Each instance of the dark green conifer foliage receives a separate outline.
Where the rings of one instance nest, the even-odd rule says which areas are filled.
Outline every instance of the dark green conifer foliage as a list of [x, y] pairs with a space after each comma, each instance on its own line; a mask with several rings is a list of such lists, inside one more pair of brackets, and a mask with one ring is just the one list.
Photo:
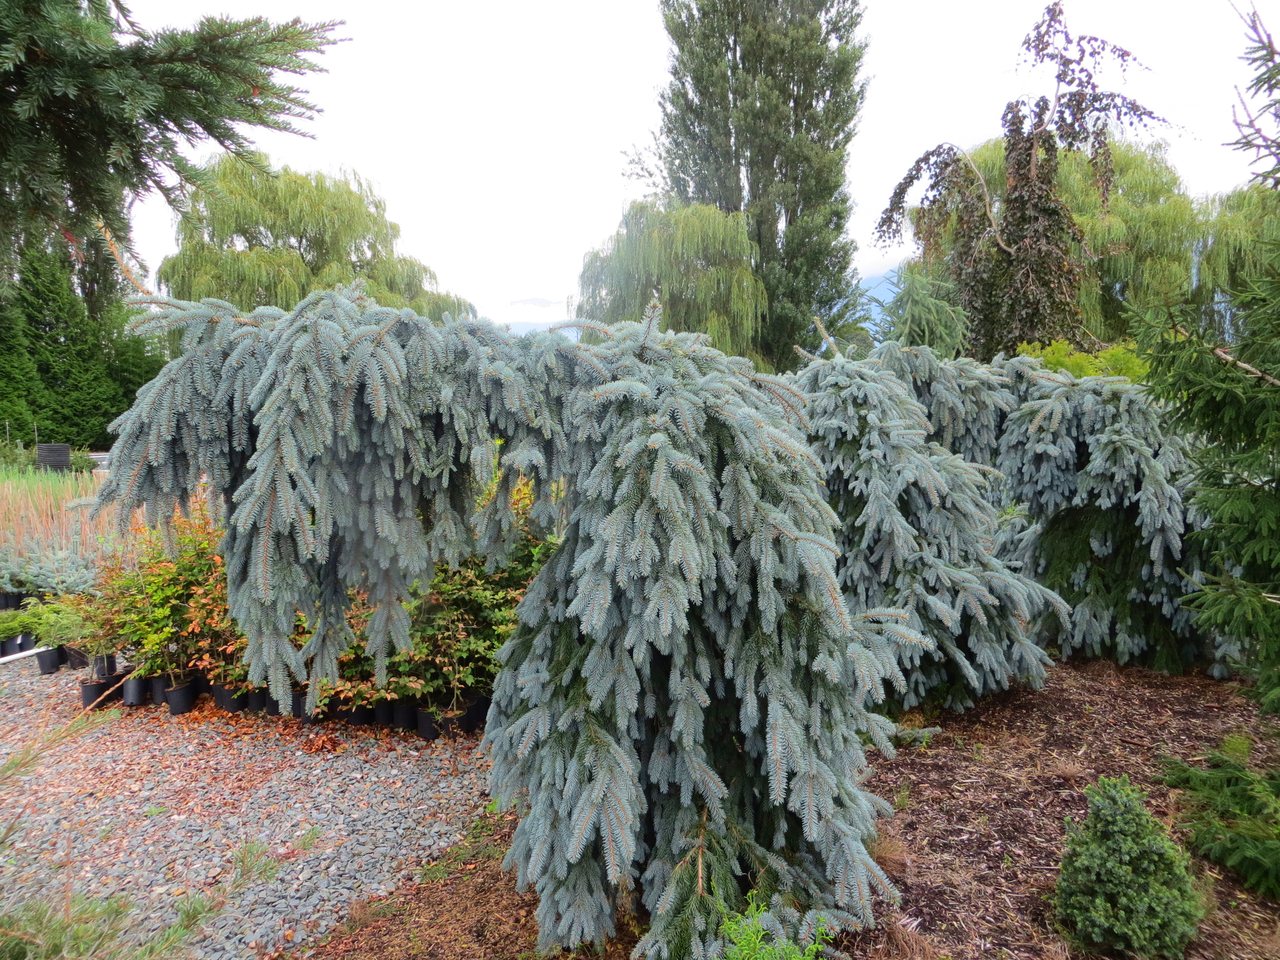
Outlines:
[[[1203, 628], [1246, 638], [1249, 661], [1258, 674], [1259, 690], [1268, 711], [1280, 711], [1280, 512], [1280, 246], [1272, 245], [1267, 263], [1240, 276], [1240, 285], [1228, 300], [1230, 324], [1223, 326], [1191, 304], [1151, 313], [1144, 325], [1143, 345], [1151, 363], [1149, 379], [1153, 389], [1170, 404], [1179, 429], [1203, 438], [1196, 452], [1195, 504], [1209, 516], [1203, 544], [1212, 557], [1214, 574], [1190, 601]], [[1250, 21], [1252, 63], [1257, 67], [1256, 91], [1272, 104], [1280, 95], [1280, 56], [1256, 13]], [[1273, 116], [1271, 128], [1242, 129], [1242, 136], [1265, 157], [1269, 145], [1274, 151], [1268, 159], [1280, 170], [1280, 143], [1275, 140], [1277, 117]], [[1262, 182], [1277, 185], [1274, 169], [1261, 175]], [[1265, 112], [1252, 123], [1266, 124]]]
[[29, 446], [35, 439], [35, 413], [32, 401], [39, 388], [38, 374], [30, 352], [30, 337], [25, 315], [18, 300], [16, 288], [11, 284], [0, 285], [0, 437], [7, 443], [22, 443]]
[[102, 330], [90, 320], [84, 303], [73, 288], [72, 266], [65, 246], [29, 242], [22, 252], [16, 302], [25, 317], [38, 383], [27, 403], [33, 404], [41, 441], [101, 448], [107, 441], [106, 426], [124, 407], [119, 386], [114, 382]]
[[745, 212], [751, 239], [760, 253], [755, 271], [767, 293], [768, 311], [761, 333], [761, 353], [773, 370], [792, 369], [796, 363], [794, 345], [817, 342], [814, 316], [834, 329], [851, 306], [853, 244], [845, 235], [851, 204], [845, 183], [847, 151], [862, 104], [866, 83], [858, 78], [865, 44], [855, 36], [862, 14], [858, 0], [783, 0], [771, 3], [736, 0], [662, 0], [663, 17], [672, 43], [671, 81], [661, 100], [662, 124], [657, 150], [667, 186], [681, 202], [712, 204], [727, 212]]
[[1080, 825], [1068, 821], [1066, 848], [1054, 897], [1057, 919], [1085, 949], [1144, 958], [1181, 958], [1205, 913], [1189, 873], [1189, 858], [1145, 807], [1145, 796], [1123, 776], [1117, 779], [1104, 777], [1087, 789], [1088, 815]]
[[842, 523], [838, 574], [851, 612], [900, 606], [911, 614], [907, 626], [932, 640], [932, 651], [918, 643], [904, 643], [899, 652], [908, 687], [888, 693], [907, 709], [934, 695], [951, 709], [966, 709], [979, 697], [1022, 681], [1039, 687], [1049, 658], [1037, 644], [1033, 626], [1051, 608], [1064, 623], [1069, 613], [1061, 598], [1005, 564], [995, 553], [998, 516], [988, 497], [989, 474], [925, 438], [929, 425], [924, 410], [901, 381], [877, 361], [854, 361], [835, 354], [812, 362], [796, 374], [795, 383], [807, 395], [811, 442], [825, 469], [829, 501]]
[[[742, 907], [751, 884], [778, 893], [770, 914], [803, 940], [818, 929], [869, 923], [872, 893], [890, 885], [865, 848], [885, 804], [862, 790], [865, 738], [887, 751], [892, 724], [867, 709], [887, 678], [895, 685], [898, 610], [849, 616], [835, 576], [834, 517], [823, 498], [819, 466], [791, 421], [802, 401], [790, 386], [712, 348], [703, 336], [660, 331], [658, 317], [596, 329], [594, 345], [544, 333], [516, 340], [484, 322], [464, 318], [441, 323], [377, 306], [356, 293], [312, 295], [290, 313], [263, 307], [244, 317], [226, 303], [157, 301], [143, 331], [181, 333], [183, 348], [122, 418], [102, 501], [143, 507], [158, 521], [198, 494], [203, 477], [230, 517], [224, 546], [232, 611], [249, 639], [250, 676], [282, 697], [293, 678], [335, 676], [337, 656], [353, 641], [344, 618], [351, 590], [363, 590], [375, 608], [366, 633], [375, 662], [409, 641], [404, 602], [410, 583], [479, 550], [499, 561], [518, 533], [509, 496], [522, 475], [533, 481], [535, 524], [564, 523], [562, 538], [519, 606], [520, 626], [504, 649], [486, 736], [493, 753], [493, 793], [522, 813], [508, 862], [537, 893], [542, 948], [600, 941], [612, 931], [615, 907], [638, 897], [653, 921], [639, 952], [655, 959], [717, 956], [721, 918]], [[301, 651], [288, 641], [300, 609], [316, 631]]]
[[[236, 153], [248, 150], [245, 126], [296, 132], [293, 121], [310, 116], [315, 109], [285, 77], [317, 70], [310, 57], [328, 45], [333, 24], [271, 23], [262, 18], [205, 17], [193, 29], [148, 31], [135, 24], [120, 0], [11, 0], [0, 7], [0, 228], [8, 238], [59, 230], [80, 239], [96, 236], [102, 223], [120, 238], [128, 237], [128, 200], [156, 188], [173, 203], [196, 172], [183, 152], [191, 143], [210, 140]], [[20, 240], [3, 253], [16, 254]]]

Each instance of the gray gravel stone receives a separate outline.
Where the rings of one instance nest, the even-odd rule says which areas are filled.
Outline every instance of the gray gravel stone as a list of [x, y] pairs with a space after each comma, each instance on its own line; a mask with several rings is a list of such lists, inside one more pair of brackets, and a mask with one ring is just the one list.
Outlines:
[[[0, 812], [25, 808], [21, 833], [0, 870], [6, 904], [33, 897], [65, 895], [68, 881], [79, 892], [95, 896], [123, 895], [132, 902], [140, 941], [175, 921], [182, 898], [195, 893], [221, 895], [235, 874], [237, 853], [250, 841], [263, 844], [276, 863], [275, 876], [229, 893], [224, 907], [188, 942], [188, 955], [201, 960], [246, 960], [290, 944], [302, 946], [341, 923], [353, 902], [386, 893], [460, 838], [484, 804], [488, 766], [474, 738], [428, 744], [404, 734], [331, 724], [304, 727], [292, 720], [219, 714], [204, 697], [196, 714], [172, 719], [163, 707], [132, 708], [100, 727], [48, 750], [14, 796], [0, 796]], [[0, 760], [41, 732], [55, 729], [78, 712], [78, 672], [39, 676], [32, 661], [0, 666]]]

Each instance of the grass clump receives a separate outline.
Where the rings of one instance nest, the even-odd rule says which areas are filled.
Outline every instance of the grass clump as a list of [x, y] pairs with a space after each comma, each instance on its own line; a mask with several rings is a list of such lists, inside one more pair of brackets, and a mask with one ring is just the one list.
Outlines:
[[1145, 795], [1123, 776], [1119, 778], [1103, 777], [1085, 791], [1089, 810], [1084, 822], [1076, 824], [1068, 817], [1066, 847], [1053, 900], [1059, 922], [1070, 937], [1090, 951], [1125, 954], [1142, 958], [1181, 958], [1204, 913], [1202, 901], [1193, 886], [1188, 857], [1145, 807]]

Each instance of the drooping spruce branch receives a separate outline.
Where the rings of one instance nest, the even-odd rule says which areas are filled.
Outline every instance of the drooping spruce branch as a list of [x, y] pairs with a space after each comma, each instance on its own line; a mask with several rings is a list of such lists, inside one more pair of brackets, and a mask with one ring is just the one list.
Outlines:
[[1056, 594], [1015, 570], [996, 555], [997, 511], [987, 497], [993, 471], [982, 469], [926, 439], [929, 426], [925, 411], [902, 381], [877, 360], [854, 361], [839, 356], [813, 361], [796, 375], [797, 386], [807, 394], [811, 442], [826, 471], [828, 497], [842, 523], [838, 572], [851, 612], [887, 606], [904, 607], [910, 614], [909, 626], [935, 641], [934, 651], [906, 643], [899, 649], [908, 682], [907, 690], [887, 691], [907, 708], [934, 694], [954, 710], [970, 707], [977, 698], [1020, 681], [1039, 687], [1049, 658], [1037, 644], [1036, 622], [1050, 609], [1065, 623], [1068, 607]]
[[[486, 736], [493, 753], [493, 794], [522, 813], [509, 861], [538, 894], [543, 948], [600, 941], [612, 931], [615, 907], [637, 896], [653, 922], [640, 950], [650, 958], [705, 956], [717, 949], [720, 920], [753, 884], [774, 892], [773, 917], [810, 937], [819, 923], [856, 926], [870, 922], [872, 892], [890, 887], [865, 847], [885, 804], [863, 791], [864, 737], [887, 751], [892, 725], [868, 710], [886, 683], [902, 688], [896, 646], [911, 634], [899, 609], [848, 614], [835, 573], [834, 516], [824, 500], [820, 467], [791, 421], [801, 400], [792, 387], [710, 347], [704, 336], [663, 332], [656, 317], [597, 329], [599, 343], [580, 344], [551, 333], [515, 339], [480, 320], [430, 322], [347, 291], [313, 295], [290, 313], [260, 310], [241, 318], [227, 304], [159, 302], [147, 326], [182, 330], [185, 348], [121, 420], [104, 499], [147, 506], [156, 520], [189, 501], [205, 476], [230, 517], [224, 546], [232, 611], [248, 638], [251, 676], [283, 695], [292, 680], [334, 675], [337, 655], [353, 641], [343, 614], [357, 590], [375, 607], [364, 641], [378, 663], [407, 638], [401, 600], [431, 566], [480, 551], [498, 562], [516, 530], [509, 497], [521, 476], [533, 480], [537, 523], [564, 517], [564, 535], [519, 608], [520, 625], [504, 651]], [[300, 611], [314, 632], [301, 651], [288, 641]]]

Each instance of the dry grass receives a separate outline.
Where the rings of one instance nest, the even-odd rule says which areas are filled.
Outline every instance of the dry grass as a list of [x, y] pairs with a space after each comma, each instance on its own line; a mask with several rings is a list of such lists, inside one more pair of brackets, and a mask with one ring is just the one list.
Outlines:
[[92, 517], [92, 505], [102, 481], [101, 474], [79, 472], [52, 472], [10, 468], [0, 471], [0, 549], [7, 548], [21, 556], [36, 551], [46, 552], [64, 550], [84, 554], [95, 554], [119, 541], [116, 531], [116, 512], [110, 509], [97, 517]]
[[895, 881], [904, 881], [908, 879], [911, 862], [909, 850], [900, 838], [892, 831], [891, 826], [886, 824], [876, 836], [870, 846], [869, 852], [877, 864]]
[[899, 915], [884, 918], [883, 926], [884, 934], [869, 955], [869, 960], [940, 960], [942, 955], [934, 944], [916, 929], [913, 921]]

